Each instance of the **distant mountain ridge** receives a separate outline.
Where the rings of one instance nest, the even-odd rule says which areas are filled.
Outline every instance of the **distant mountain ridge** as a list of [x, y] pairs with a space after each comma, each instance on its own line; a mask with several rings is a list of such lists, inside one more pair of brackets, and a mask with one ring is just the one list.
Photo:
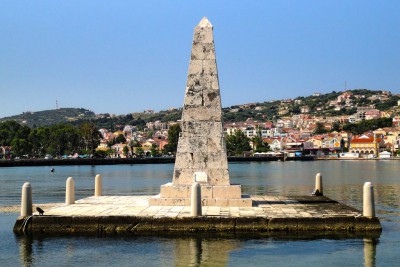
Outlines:
[[39, 111], [35, 112], [25, 112], [19, 115], [12, 116], [3, 118], [0, 118], [0, 122], [10, 120], [14, 120], [21, 124], [25, 125], [29, 127], [36, 127], [47, 126], [59, 123], [74, 122], [73, 121], [94, 119], [96, 117], [94, 112], [86, 109], [80, 108], [59, 108], [59, 109]]

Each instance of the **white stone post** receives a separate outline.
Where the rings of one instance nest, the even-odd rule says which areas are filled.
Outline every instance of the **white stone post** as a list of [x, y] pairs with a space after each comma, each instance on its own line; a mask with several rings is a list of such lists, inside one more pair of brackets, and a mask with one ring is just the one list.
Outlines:
[[365, 182], [363, 188], [363, 216], [366, 217], [375, 217], [375, 212], [374, 193], [373, 187], [371, 183], [372, 182]]
[[194, 182], [192, 186], [191, 193], [191, 216], [197, 217], [202, 215], [202, 211], [201, 194], [201, 187], [199, 183], [198, 182]]
[[31, 216], [32, 214], [32, 188], [29, 182], [25, 182], [22, 187], [21, 204], [21, 216], [24, 217]]
[[317, 173], [316, 175], [315, 182], [315, 191], [316, 193], [318, 189], [318, 191], [320, 196], [323, 196], [323, 192], [322, 177], [321, 173]]
[[71, 177], [69, 177], [66, 182], [66, 200], [65, 204], [67, 205], [74, 204], [75, 202], [74, 182], [74, 179]]
[[102, 178], [100, 174], [97, 174], [95, 177], [95, 196], [102, 196]]

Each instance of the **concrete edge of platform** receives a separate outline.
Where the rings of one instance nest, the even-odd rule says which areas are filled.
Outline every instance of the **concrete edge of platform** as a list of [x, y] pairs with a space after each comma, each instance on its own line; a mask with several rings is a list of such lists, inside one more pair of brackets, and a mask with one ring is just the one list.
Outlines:
[[27, 218], [19, 217], [16, 222], [13, 229], [16, 234], [100, 234], [116, 234], [114, 235], [150, 232], [254, 232], [308, 232], [312, 231], [319, 232], [355, 232], [382, 231], [382, 227], [378, 218], [356, 217], [347, 216], [339, 217], [299, 218], [273, 218], [251, 217], [229, 217], [209, 216], [176, 218], [168, 217], [149, 217], [127, 216], [39, 216], [35, 215]]

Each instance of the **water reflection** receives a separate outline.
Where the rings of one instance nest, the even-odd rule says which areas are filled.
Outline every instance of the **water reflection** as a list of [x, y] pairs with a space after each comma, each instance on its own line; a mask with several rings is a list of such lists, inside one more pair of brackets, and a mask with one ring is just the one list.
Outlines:
[[18, 238], [19, 247], [19, 251], [20, 259], [21, 266], [28, 267], [32, 266], [33, 260], [33, 238], [28, 236], [26, 236]]
[[365, 238], [364, 239], [364, 266], [367, 267], [374, 267], [376, 263], [376, 247], [378, 242], [377, 239]]
[[241, 244], [228, 239], [219, 240], [221, 239], [197, 238], [191, 238], [189, 239], [174, 239], [175, 247], [175, 266], [205, 266], [210, 265], [217, 266], [226, 266], [229, 259], [229, 252], [240, 247]]
[[[162, 235], [148, 235], [144, 234], [127, 236], [52, 236], [22, 236], [17, 238], [19, 247], [19, 255], [21, 266], [46, 265], [50, 266], [54, 263], [61, 262], [65, 265], [73, 266], [83, 262], [92, 262], [99, 266], [107, 266], [117, 263], [124, 266], [134, 261], [138, 266], [152, 261], [152, 265], [175, 266], [225, 266], [230, 265], [234, 253], [261, 253], [266, 256], [274, 255], [278, 250], [281, 254], [283, 249], [297, 247], [288, 254], [293, 253], [299, 249], [303, 252], [302, 247], [310, 241], [330, 243], [327, 247], [314, 251], [314, 258], [332, 252], [332, 243], [326, 240], [348, 240], [349, 243], [364, 242], [364, 258], [365, 266], [375, 266], [376, 248], [380, 233], [335, 233], [331, 232], [309, 233], [293, 233], [274, 232], [272, 233], [242, 233], [238, 234], [228, 233], [198, 233], [179, 235], [174, 234]], [[107, 255], [116, 254], [111, 263]], [[311, 249], [306, 255], [312, 257]], [[258, 244], [254, 248], [248, 244]]]

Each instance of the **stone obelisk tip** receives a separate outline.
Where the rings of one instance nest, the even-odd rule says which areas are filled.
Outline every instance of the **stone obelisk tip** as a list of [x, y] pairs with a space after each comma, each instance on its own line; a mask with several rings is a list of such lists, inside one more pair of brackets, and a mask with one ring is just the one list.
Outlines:
[[213, 27], [209, 20], [205, 17], [204, 16], [197, 26], [200, 27]]

